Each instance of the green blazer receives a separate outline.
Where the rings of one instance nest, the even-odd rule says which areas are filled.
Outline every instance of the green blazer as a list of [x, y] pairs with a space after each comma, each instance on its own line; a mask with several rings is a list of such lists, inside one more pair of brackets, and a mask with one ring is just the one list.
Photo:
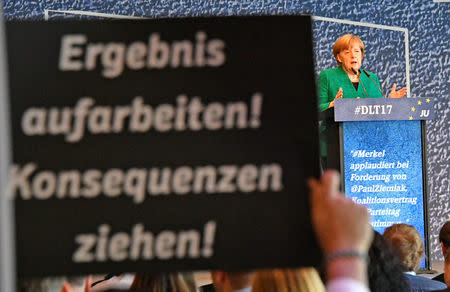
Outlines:
[[[318, 84], [319, 108], [320, 111], [324, 111], [328, 108], [331, 101], [333, 101], [341, 86], [343, 90], [343, 98], [381, 98], [382, 94], [378, 88], [381, 88], [378, 78], [376, 75], [370, 72], [366, 71], [370, 76], [372, 80], [361, 70], [360, 79], [358, 87], [358, 90], [356, 90], [345, 71], [340, 67], [335, 68], [326, 69], [321, 72], [319, 77]], [[374, 82], [379, 86], [377, 87]]]

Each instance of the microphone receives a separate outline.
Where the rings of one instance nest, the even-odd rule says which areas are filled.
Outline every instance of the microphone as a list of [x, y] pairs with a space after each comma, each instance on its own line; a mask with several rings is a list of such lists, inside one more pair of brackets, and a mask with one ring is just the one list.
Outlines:
[[[359, 68], [358, 70], [356, 70], [353, 68], [351, 68], [352, 72], [356, 75], [358, 76], [358, 72], [359, 74], [360, 72]], [[366, 90], [362, 81], [361, 79], [360, 82], [364, 91], [366, 95], [367, 98], [368, 96], [368, 94]]]
[[384, 97], [383, 93], [381, 89], [378, 85], [373, 79], [367, 71], [363, 69], [362, 71], [366, 74], [364, 75], [368, 75], [367, 76], [375, 85], [379, 90], [382, 95], [383, 99]]

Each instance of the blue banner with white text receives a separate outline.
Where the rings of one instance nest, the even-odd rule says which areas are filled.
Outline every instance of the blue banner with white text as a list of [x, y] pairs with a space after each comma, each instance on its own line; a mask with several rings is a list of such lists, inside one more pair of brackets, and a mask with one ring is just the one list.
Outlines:
[[424, 239], [425, 227], [424, 222], [424, 194], [422, 166], [421, 121], [372, 121], [370, 122], [343, 122], [344, 171], [345, 189], [345, 194], [354, 201], [367, 207], [371, 216], [371, 223], [375, 230], [382, 233], [385, 228], [397, 223], [405, 223], [415, 226]]

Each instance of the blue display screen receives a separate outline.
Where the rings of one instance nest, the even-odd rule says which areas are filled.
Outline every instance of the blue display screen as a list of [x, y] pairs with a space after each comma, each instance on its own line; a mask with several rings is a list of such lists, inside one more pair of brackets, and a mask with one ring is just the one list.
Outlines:
[[[344, 177], [346, 195], [354, 201], [367, 207], [371, 216], [371, 224], [376, 231], [383, 233], [384, 229], [396, 223], [404, 223], [412, 225], [417, 229], [423, 238], [425, 237], [424, 190], [423, 184], [421, 130], [420, 121], [373, 121], [369, 122], [343, 122]], [[425, 268], [425, 260], [420, 267]]]

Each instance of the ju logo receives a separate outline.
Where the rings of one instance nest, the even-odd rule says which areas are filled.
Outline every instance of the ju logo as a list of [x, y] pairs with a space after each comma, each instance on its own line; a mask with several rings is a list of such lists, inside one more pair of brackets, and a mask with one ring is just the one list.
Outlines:
[[432, 105], [430, 98], [425, 98], [427, 99], [423, 99], [419, 100], [411, 107], [410, 112], [409, 120], [413, 120], [420, 119], [418, 120], [426, 119], [433, 113], [432, 108], [433, 103]]

